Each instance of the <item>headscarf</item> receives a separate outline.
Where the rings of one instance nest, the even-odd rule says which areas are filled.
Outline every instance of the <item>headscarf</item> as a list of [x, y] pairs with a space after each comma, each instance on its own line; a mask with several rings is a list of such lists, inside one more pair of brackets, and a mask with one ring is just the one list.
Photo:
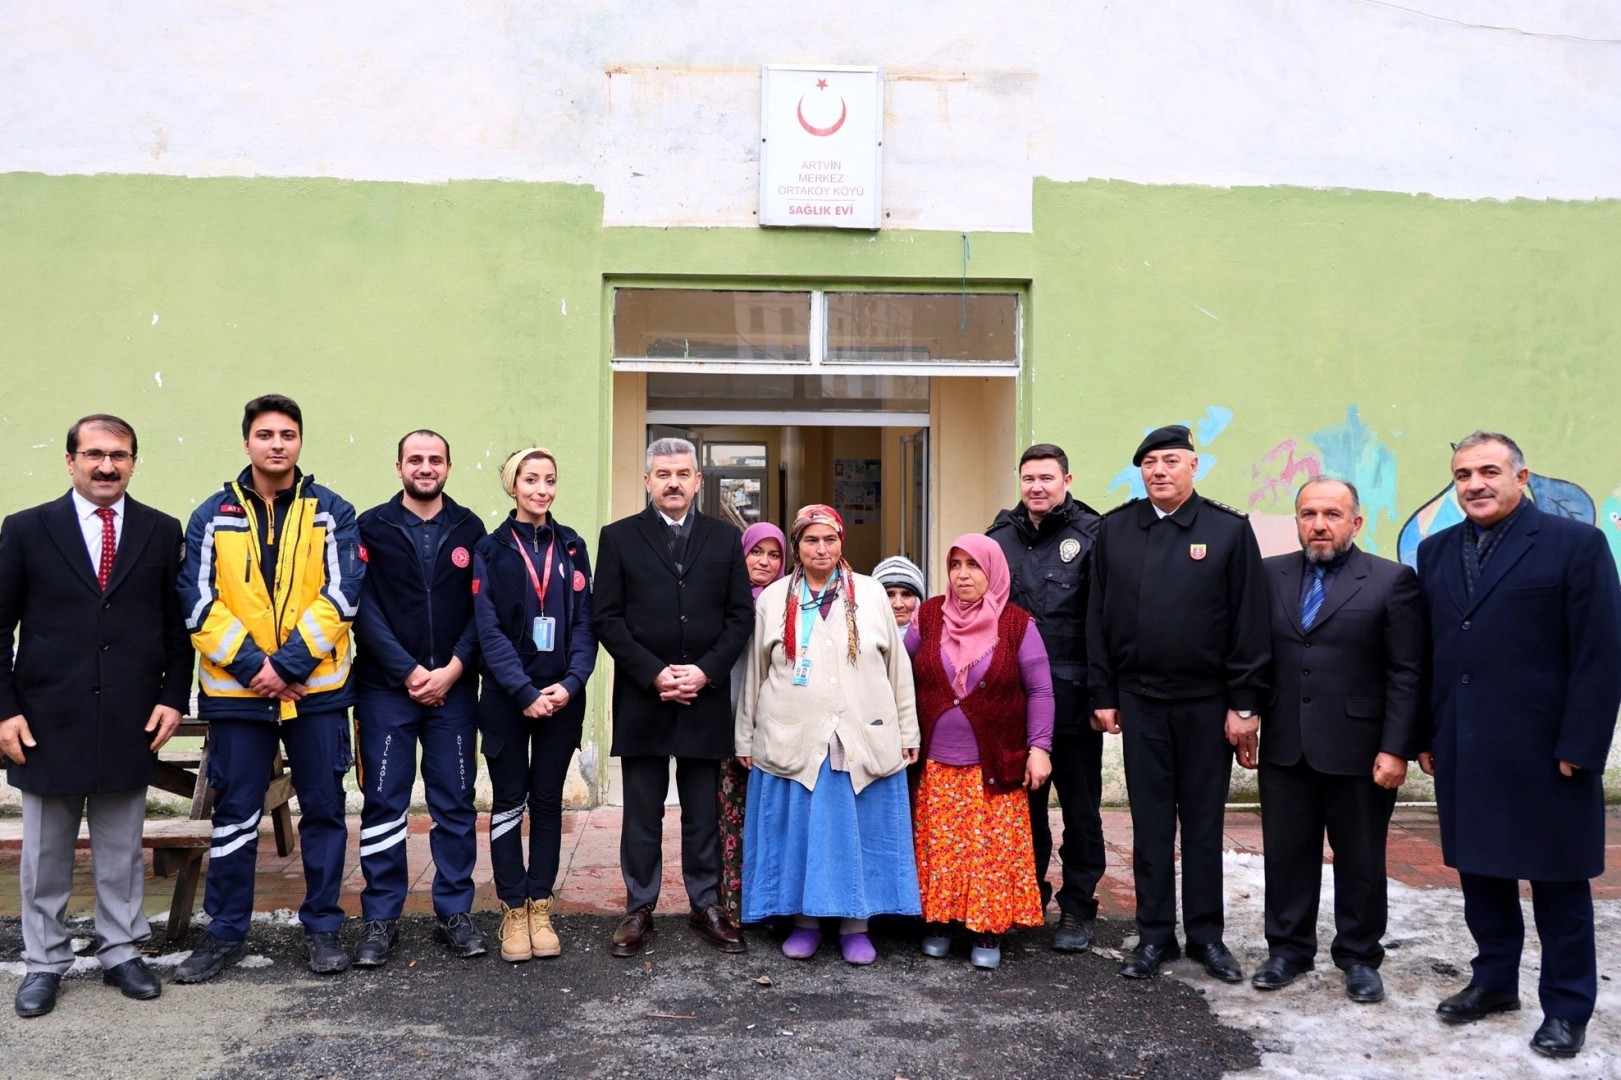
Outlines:
[[555, 470], [557, 466], [556, 458], [550, 450], [538, 446], [532, 446], [512, 453], [504, 462], [500, 471], [500, 479], [504, 490], [509, 497], [516, 497], [516, 487], [518, 474], [524, 461], [533, 456], [543, 458], [551, 462]]
[[[745, 556], [763, 539], [774, 539], [778, 544], [782, 558], [773, 581], [780, 579], [786, 572], [784, 568], [790, 556], [787, 540], [781, 530], [774, 524], [767, 522], [757, 522], [745, 529], [742, 535], [742, 549]], [[765, 586], [756, 586], [751, 583], [752, 597], [757, 600]]]
[[903, 588], [909, 591], [920, 600], [927, 596], [926, 587], [922, 571], [919, 567], [904, 556], [894, 555], [883, 560], [875, 566], [871, 576], [887, 588], [896, 587]]
[[943, 647], [954, 668], [953, 686], [959, 697], [966, 695], [968, 672], [972, 666], [992, 653], [998, 641], [999, 620], [1009, 598], [1010, 574], [1005, 556], [996, 542], [983, 534], [973, 533], [960, 536], [950, 546], [969, 555], [985, 573], [988, 583], [987, 591], [975, 602], [965, 603], [958, 599], [948, 577], [943, 606]]
[[[844, 522], [836, 510], [824, 504], [810, 504], [797, 511], [790, 533], [790, 546], [793, 562], [793, 571], [789, 582], [783, 632], [785, 654], [790, 665], [796, 661], [802, 585], [804, 573], [799, 556], [798, 545], [804, 531], [813, 524], [831, 525], [842, 542], [845, 534]], [[856, 664], [859, 646], [853, 571], [842, 555], [829, 584], [837, 586], [837, 591], [844, 598], [848, 648], [847, 655], [852, 667]], [[816, 611], [810, 610], [802, 617], [817, 618]]]

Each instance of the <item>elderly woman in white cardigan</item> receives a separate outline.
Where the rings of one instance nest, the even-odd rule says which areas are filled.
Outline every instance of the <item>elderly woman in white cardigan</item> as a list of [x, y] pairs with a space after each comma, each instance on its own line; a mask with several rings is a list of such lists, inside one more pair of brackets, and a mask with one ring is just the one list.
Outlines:
[[905, 767], [916, 760], [920, 738], [909, 658], [881, 584], [853, 572], [842, 557], [843, 521], [833, 508], [817, 504], [800, 509], [789, 535], [794, 573], [768, 586], [759, 598], [736, 723], [736, 754], [750, 768], [743, 868], [743, 921], [793, 915], [795, 927], [781, 947], [790, 958], [809, 959], [820, 949], [823, 918], [837, 918], [842, 957], [851, 964], [869, 964], [876, 958], [866, 921], [876, 915], [921, 913]]

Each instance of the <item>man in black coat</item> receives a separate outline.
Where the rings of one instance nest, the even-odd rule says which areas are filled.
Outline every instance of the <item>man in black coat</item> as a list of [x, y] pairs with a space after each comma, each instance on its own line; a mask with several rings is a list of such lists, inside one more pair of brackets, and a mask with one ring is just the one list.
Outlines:
[[[22, 791], [24, 839], [20, 875], [25, 974], [14, 1003], [19, 1016], [50, 1013], [74, 956], [63, 917], [71, 890], [75, 847], [81, 820], [88, 813], [96, 883], [96, 954], [107, 982], [135, 1000], [159, 997], [162, 985], [140, 957], [139, 944], [151, 935], [143, 910], [144, 880], [141, 838], [147, 790], [158, 750], [175, 732], [187, 703], [193, 656], [174, 587], [184, 538], [178, 520], [139, 503], [124, 494], [136, 466], [137, 439], [131, 426], [117, 417], [97, 413], [79, 420], [66, 435], [66, 462], [73, 489], [60, 499], [13, 514], [0, 527], [0, 750], [11, 784]], [[15, 656], [11, 640], [20, 623]]]
[[1091, 710], [1086, 686], [1085, 625], [1093, 542], [1100, 519], [1093, 509], [1069, 494], [1073, 478], [1064, 449], [1050, 443], [1038, 443], [1025, 450], [1019, 463], [1020, 504], [999, 514], [987, 532], [1002, 549], [1010, 568], [1010, 601], [1032, 614], [1047, 650], [1055, 700], [1051, 780], [1030, 793], [1030, 811], [1036, 874], [1044, 907], [1052, 889], [1045, 879], [1053, 847], [1048, 810], [1051, 789], [1056, 786], [1063, 816], [1062, 885], [1057, 894], [1061, 917], [1051, 945], [1057, 952], [1083, 952], [1090, 947], [1098, 903], [1094, 891], [1107, 866], [1100, 812], [1102, 735], [1090, 725]]
[[613, 934], [612, 955], [636, 956], [650, 931], [662, 876], [662, 822], [671, 756], [676, 759], [676, 783], [681, 806], [683, 874], [691, 907], [690, 924], [725, 953], [745, 951], [741, 933], [719, 904], [720, 859], [717, 803], [719, 762], [733, 753], [733, 721], [729, 684], [731, 669], [752, 632], [754, 611], [739, 532], [728, 523], [699, 514], [692, 504], [702, 482], [693, 444], [681, 439], [659, 439], [648, 447], [644, 481], [652, 504], [641, 512], [602, 528], [593, 598], [598, 638], [615, 661], [612, 754], [620, 757], [624, 790], [621, 863], [627, 894], [627, 912]]
[[1295, 515], [1302, 551], [1264, 560], [1270, 585], [1273, 667], [1272, 698], [1263, 711], [1259, 773], [1265, 858], [1267, 959], [1251, 980], [1256, 989], [1278, 990], [1315, 965], [1324, 833], [1332, 846], [1336, 932], [1330, 955], [1345, 973], [1348, 997], [1362, 1003], [1383, 1000], [1381, 939], [1387, 922], [1386, 847], [1389, 821], [1410, 760], [1420, 749], [1424, 670], [1428, 645], [1416, 574], [1404, 565], [1364, 553], [1353, 543], [1363, 523], [1355, 486], [1336, 478], [1312, 478], [1296, 494]]
[[1270, 647], [1266, 587], [1258, 544], [1245, 514], [1199, 495], [1192, 487], [1198, 464], [1187, 426], [1173, 425], [1151, 431], [1133, 455], [1149, 495], [1104, 514], [1094, 549], [1086, 650], [1095, 729], [1123, 734], [1124, 764], [1134, 832], [1134, 874], [1139, 942], [1119, 972], [1126, 978], [1152, 978], [1162, 963], [1181, 955], [1176, 936], [1175, 853], [1177, 828], [1181, 829], [1183, 919], [1189, 954], [1221, 981], [1240, 982], [1243, 973], [1223, 941], [1222, 832], [1234, 747], [1244, 768], [1255, 767], [1259, 709], [1266, 698]]
[[1452, 459], [1455, 492], [1468, 519], [1425, 540], [1418, 549], [1418, 568], [1432, 639], [1432, 752], [1420, 754], [1420, 765], [1435, 777], [1444, 860], [1459, 871], [1467, 925], [1478, 946], [1470, 985], [1437, 1006], [1441, 1019], [1459, 1024], [1519, 1008], [1518, 983], [1524, 932], [1518, 882], [1528, 880], [1542, 953], [1539, 997], [1545, 1018], [1530, 1046], [1549, 1057], [1571, 1057], [1580, 1051], [1596, 997], [1597, 973], [1590, 879], [1605, 871], [1604, 771], [1621, 700], [1621, 586], [1603, 535], [1592, 526], [1540, 510], [1524, 496], [1529, 475], [1521, 449], [1506, 435], [1478, 430], [1459, 443]]

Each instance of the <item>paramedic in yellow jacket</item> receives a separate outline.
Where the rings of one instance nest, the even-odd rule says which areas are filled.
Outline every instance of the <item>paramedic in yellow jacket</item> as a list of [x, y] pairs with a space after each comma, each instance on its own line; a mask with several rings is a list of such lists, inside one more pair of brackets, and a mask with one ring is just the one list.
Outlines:
[[346, 710], [353, 704], [351, 622], [356, 613], [365, 564], [352, 505], [298, 470], [303, 418], [297, 403], [282, 395], [264, 395], [246, 403], [242, 427], [250, 466], [192, 513], [178, 589], [193, 644], [200, 655], [198, 714], [210, 723], [209, 781], [216, 795], [204, 907], [211, 920], [191, 956], [177, 969], [175, 982], [208, 981], [244, 955], [252, 910], [258, 827], [277, 743], [284, 743], [300, 808], [299, 832], [307, 894], [299, 912], [310, 970], [320, 973], [339, 972], [349, 965], [338, 935], [345, 916], [338, 902], [347, 836], [342, 779], [351, 762]]

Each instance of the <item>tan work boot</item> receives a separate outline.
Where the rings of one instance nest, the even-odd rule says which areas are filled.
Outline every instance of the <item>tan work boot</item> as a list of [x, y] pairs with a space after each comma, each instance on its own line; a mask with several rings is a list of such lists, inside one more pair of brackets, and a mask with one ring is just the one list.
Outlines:
[[501, 959], [511, 962], [520, 962], [529, 960], [532, 956], [527, 905], [516, 908], [509, 907], [502, 902], [502, 920], [499, 934]]
[[550, 897], [542, 900], [531, 899], [527, 901], [528, 921], [528, 930], [530, 937], [531, 956], [538, 958], [547, 958], [559, 956], [561, 952], [561, 942], [551, 923], [551, 915], [554, 899]]

